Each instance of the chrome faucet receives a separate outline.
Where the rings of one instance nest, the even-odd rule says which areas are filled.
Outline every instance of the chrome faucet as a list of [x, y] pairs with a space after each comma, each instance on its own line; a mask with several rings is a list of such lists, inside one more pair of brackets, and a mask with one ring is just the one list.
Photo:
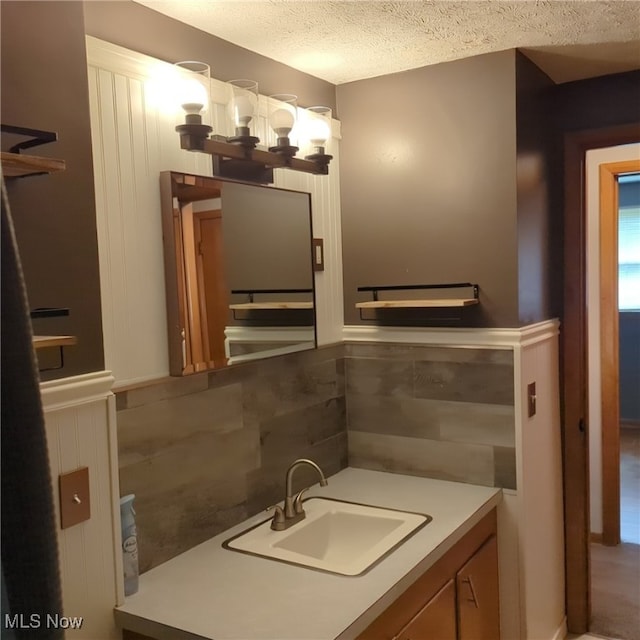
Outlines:
[[328, 483], [320, 467], [314, 462], [308, 459], [297, 459], [288, 468], [286, 474], [286, 488], [285, 505], [284, 510], [278, 505], [269, 508], [275, 509], [275, 513], [271, 525], [271, 529], [280, 531], [286, 529], [304, 519], [306, 515], [302, 506], [302, 495], [308, 488], [303, 489], [293, 497], [292, 481], [294, 471], [301, 466], [306, 464], [314, 468], [318, 473], [320, 477], [320, 486], [327, 486]]

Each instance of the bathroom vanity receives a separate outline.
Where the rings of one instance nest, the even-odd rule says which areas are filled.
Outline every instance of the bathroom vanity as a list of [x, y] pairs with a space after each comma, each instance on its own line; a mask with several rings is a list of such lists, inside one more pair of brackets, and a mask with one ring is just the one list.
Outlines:
[[437, 628], [439, 640], [499, 638], [498, 575], [496, 531], [496, 508], [502, 498], [500, 489], [350, 468], [330, 477], [328, 487], [313, 486], [308, 495], [426, 514], [434, 518], [360, 576], [345, 576], [233, 551], [222, 547], [223, 542], [270, 518], [263, 512], [140, 576], [140, 591], [115, 610], [116, 621], [123, 630], [123, 639], [192, 640], [241, 638], [255, 640], [351, 639], [368, 640], [426, 638]]

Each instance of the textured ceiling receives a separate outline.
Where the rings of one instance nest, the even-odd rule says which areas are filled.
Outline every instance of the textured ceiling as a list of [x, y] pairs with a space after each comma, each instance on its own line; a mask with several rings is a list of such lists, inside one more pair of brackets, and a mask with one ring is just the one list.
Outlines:
[[519, 47], [557, 83], [640, 68], [640, 1], [560, 0], [409, 0], [388, 2], [363, 0], [135, 0], [147, 7], [243, 47], [335, 84], [391, 73], [494, 51]]

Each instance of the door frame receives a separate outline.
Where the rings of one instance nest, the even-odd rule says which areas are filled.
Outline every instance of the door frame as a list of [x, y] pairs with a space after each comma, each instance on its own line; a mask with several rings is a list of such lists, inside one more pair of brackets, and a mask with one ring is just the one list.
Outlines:
[[567, 625], [570, 632], [579, 634], [588, 632], [591, 605], [590, 596], [589, 543], [589, 503], [587, 415], [586, 248], [585, 159], [587, 150], [631, 143], [640, 142], [640, 123], [608, 128], [565, 133], [564, 141], [564, 263], [563, 316], [561, 336], [562, 432], [563, 456]]
[[600, 164], [599, 168], [600, 284], [600, 348], [602, 415], [601, 421], [602, 435], [602, 499], [603, 525], [602, 544], [614, 546], [620, 543], [620, 469], [619, 394], [619, 321], [618, 298], [618, 234], [619, 222], [618, 175], [640, 171], [640, 159]]

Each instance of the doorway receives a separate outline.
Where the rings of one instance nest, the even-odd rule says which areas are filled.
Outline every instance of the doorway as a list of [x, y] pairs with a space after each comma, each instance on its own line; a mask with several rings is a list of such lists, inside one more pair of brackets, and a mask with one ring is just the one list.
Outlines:
[[[598, 216], [588, 216], [599, 219], [599, 299], [596, 304], [590, 304], [590, 314], [596, 309], [600, 319], [599, 361], [600, 388], [601, 392], [600, 411], [600, 438], [602, 450], [602, 514], [600, 531], [602, 544], [613, 546], [621, 543], [620, 526], [621, 493], [620, 484], [620, 349], [619, 330], [620, 326], [619, 273], [620, 180], [629, 175], [640, 171], [640, 150], [634, 146], [624, 146], [611, 150], [610, 157], [615, 154], [636, 158], [596, 164], [599, 176]], [[588, 152], [588, 156], [604, 153], [608, 150]], [[590, 357], [589, 368], [596, 368]], [[587, 172], [591, 171], [587, 159]], [[623, 303], [627, 292], [623, 291]], [[594, 519], [591, 518], [592, 532]], [[592, 432], [590, 442], [594, 441]]]
[[625, 470], [621, 467], [620, 392], [620, 303], [631, 303], [636, 291], [618, 285], [627, 283], [619, 277], [621, 252], [629, 238], [620, 234], [620, 195], [624, 190], [620, 182], [632, 172], [640, 171], [640, 145], [627, 145], [588, 151], [586, 155], [588, 325], [589, 427], [590, 462], [591, 602], [590, 631], [604, 636], [628, 639], [636, 637], [636, 629], [640, 627], [640, 589], [638, 579], [640, 572], [640, 546], [621, 542], [621, 472]]
[[567, 621], [569, 632], [584, 633], [588, 631], [591, 613], [591, 597], [589, 543], [589, 511], [588, 418], [587, 307], [585, 176], [585, 159], [587, 150], [628, 144], [640, 141], [640, 126], [636, 124], [597, 130], [576, 132], [565, 135], [564, 175], [565, 179], [564, 252], [564, 297], [561, 376], [562, 384], [562, 411], [565, 524], [566, 591]]

